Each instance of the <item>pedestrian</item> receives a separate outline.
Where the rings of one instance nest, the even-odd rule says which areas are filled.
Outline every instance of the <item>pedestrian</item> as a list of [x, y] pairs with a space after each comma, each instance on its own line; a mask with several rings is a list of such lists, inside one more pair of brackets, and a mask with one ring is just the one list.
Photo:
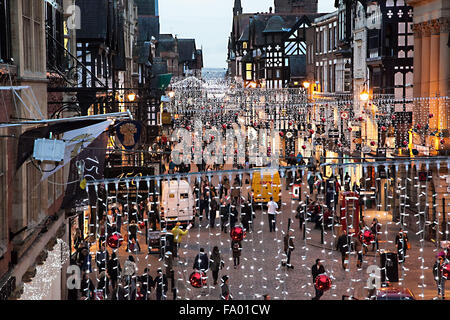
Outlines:
[[374, 236], [374, 240], [372, 244], [372, 251], [375, 251], [375, 246], [377, 251], [379, 250], [378, 237], [378, 233], [379, 233], [381, 229], [381, 225], [378, 221], [377, 218], [373, 218], [370, 228], [371, 231]]
[[438, 259], [433, 266], [433, 273], [435, 281], [436, 281], [438, 294], [438, 299], [440, 296], [442, 300], [445, 300], [445, 283], [446, 279], [444, 275], [443, 276], [444, 257], [440, 256], [439, 255]]
[[219, 249], [217, 246], [214, 246], [212, 253], [210, 255], [210, 266], [209, 266], [212, 272], [213, 277], [214, 285], [217, 285], [218, 281], [218, 278], [219, 270], [223, 268], [224, 262], [222, 261]]
[[408, 247], [409, 243], [407, 235], [403, 230], [403, 228], [400, 228], [398, 233], [396, 236], [395, 241], [395, 245], [397, 249], [398, 255], [399, 263], [403, 263], [405, 262], [406, 254]]
[[79, 253], [78, 256], [77, 263], [80, 267], [82, 272], [92, 273], [92, 258], [86, 243], [83, 243]]
[[230, 224], [229, 222], [230, 228], [231, 229], [233, 229], [235, 226], [238, 219], [239, 214], [237, 209], [237, 205], [238, 205], [236, 200], [233, 200], [233, 201], [229, 208], [230, 212], [229, 211], [229, 216]]
[[107, 271], [111, 281], [111, 285], [113, 289], [115, 289], [117, 284], [118, 277], [120, 276], [122, 270], [121, 267], [119, 259], [117, 257], [115, 252], [113, 252], [111, 256], [111, 259], [108, 260], [107, 265]]
[[90, 300], [94, 299], [94, 295], [95, 287], [92, 281], [89, 276], [89, 273], [83, 273], [80, 290], [81, 292], [81, 299], [84, 300]]
[[290, 264], [291, 254], [292, 252], [295, 248], [294, 244], [293, 239], [294, 238], [290, 229], [284, 237], [284, 251], [287, 257], [287, 261], [282, 263], [283, 266], [287, 266], [287, 268], [295, 269], [293, 268], [295, 267]]
[[230, 204], [227, 204], [224, 198], [221, 201], [220, 211], [221, 221], [221, 231], [225, 233], [227, 233], [227, 227], [229, 223], [229, 218]]
[[217, 201], [213, 195], [210, 200], [209, 220], [209, 224], [210, 228], [214, 229], [215, 227], [215, 220], [217, 213], [217, 212], [219, 209], [219, 205]]
[[310, 175], [308, 176], [307, 180], [310, 192], [310, 195], [312, 195], [314, 190], [315, 176], [315, 175], [309, 172], [308, 174]]
[[316, 263], [312, 266], [311, 270], [312, 274], [314, 289], [315, 287], [315, 297], [312, 298], [312, 300], [319, 300], [320, 298], [323, 294], [323, 290], [318, 289], [315, 285], [316, 280], [317, 276], [318, 276], [325, 273], [325, 269], [323, 265], [322, 266], [321, 261], [320, 259], [316, 259]]
[[173, 257], [171, 251], [167, 251], [165, 254], [164, 264], [166, 272], [166, 277], [171, 280], [171, 288], [173, 291], [174, 287], [174, 276], [173, 261]]
[[173, 233], [174, 240], [173, 253], [173, 257], [178, 257], [178, 250], [182, 241], [182, 237], [188, 234], [189, 228], [187, 230], [183, 231], [181, 228], [181, 223], [179, 222], [177, 222], [175, 226], [171, 231], [172, 235]]
[[151, 288], [154, 286], [154, 282], [153, 278], [150, 273], [150, 269], [149, 268], [145, 268], [144, 270], [144, 274], [141, 276], [139, 281], [141, 284], [141, 291], [143, 295], [144, 295], [143, 300], [149, 300], [151, 292]]
[[252, 210], [250, 204], [247, 202], [246, 202], [243, 209], [242, 208], [241, 217], [241, 222], [244, 228], [244, 230], [248, 231], [250, 228], [249, 224], [252, 219]]
[[111, 300], [125, 300], [127, 295], [127, 291], [125, 289], [126, 285], [127, 287], [125, 279], [122, 279], [122, 281], [120, 281], [112, 293]]
[[159, 213], [156, 200], [155, 202], [153, 196], [150, 196], [148, 202], [147, 207], [148, 213], [148, 217], [150, 228], [153, 231], [157, 229], [157, 223], [161, 222], [160, 221]]
[[347, 265], [350, 251], [351, 249], [351, 240], [349, 236], [347, 235], [347, 231], [343, 229], [343, 233], [338, 239], [336, 247], [336, 250], [338, 250], [341, 252], [342, 264], [343, 269], [346, 270]]
[[137, 247], [138, 252], [142, 251], [141, 250], [138, 240], [138, 239], [137, 235], [139, 226], [137, 225], [135, 220], [132, 220], [128, 228], [129, 230], [129, 237], [128, 241], [127, 252], [134, 251], [135, 251], [135, 247], [134, 250], [130, 250], [130, 244], [132, 244], [132, 240], [134, 240]]
[[301, 231], [303, 229], [303, 225], [305, 221], [305, 212], [304, 207], [306, 206], [301, 203], [299, 203], [296, 210], [296, 214], [295, 218], [299, 219], [299, 227]]
[[137, 267], [133, 256], [131, 255], [129, 255], [128, 260], [125, 261], [124, 266], [124, 274], [126, 281], [127, 285], [130, 285], [132, 281], [132, 280], [135, 275], [137, 271]]
[[154, 283], [156, 290], [156, 300], [166, 300], [167, 296], [168, 287], [168, 283], [166, 275], [163, 274], [162, 269], [158, 269], [157, 272], [157, 276], [154, 281]]
[[208, 255], [204, 252], [204, 248], [200, 248], [200, 250], [199, 254], [197, 254], [194, 260], [193, 268], [194, 270], [198, 270], [202, 272], [206, 272], [207, 271], [209, 266], [209, 262]]
[[267, 206], [268, 206], [268, 211], [269, 229], [271, 233], [273, 229], [274, 233], [276, 230], [276, 217], [278, 206], [278, 204], [277, 203], [273, 201], [273, 197], [271, 197], [269, 202]]
[[226, 275], [225, 274], [222, 278], [221, 291], [221, 300], [232, 300], [233, 298], [230, 292], [228, 285], [229, 281], [229, 277]]
[[97, 290], [101, 290], [103, 294], [104, 299], [106, 300], [109, 295], [110, 291], [110, 286], [109, 288], [110, 280], [108, 274], [104, 271], [102, 271], [99, 276], [98, 282], [97, 285]]
[[240, 263], [240, 258], [241, 254], [242, 246], [240, 241], [232, 241], [231, 245], [233, 257], [234, 265], [234, 269], [237, 269], [237, 265], [238, 267]]
[[352, 245], [353, 243], [353, 248], [357, 254], [357, 268], [360, 269], [362, 268], [363, 258], [363, 244], [361, 240], [359, 235], [354, 235]]
[[77, 250], [78, 250], [79, 247], [82, 242], [83, 241], [81, 232], [80, 228], [77, 228], [76, 231], [74, 238], [74, 249]]
[[98, 269], [98, 273], [102, 272], [106, 270], [107, 263], [109, 260], [109, 254], [105, 247], [104, 241], [101, 245], [102, 246], [98, 249], [100, 250], [96, 252], [96, 262]]
[[346, 192], [349, 192], [351, 189], [350, 185], [351, 179], [348, 172], [346, 172], [344, 179], [344, 188]]

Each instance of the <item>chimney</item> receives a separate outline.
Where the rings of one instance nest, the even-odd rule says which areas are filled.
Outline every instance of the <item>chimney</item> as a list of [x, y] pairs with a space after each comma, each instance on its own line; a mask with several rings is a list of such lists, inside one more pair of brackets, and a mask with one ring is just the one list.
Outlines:
[[269, 13], [271, 14], [273, 10], [273, 8], [271, 6], [269, 9]]

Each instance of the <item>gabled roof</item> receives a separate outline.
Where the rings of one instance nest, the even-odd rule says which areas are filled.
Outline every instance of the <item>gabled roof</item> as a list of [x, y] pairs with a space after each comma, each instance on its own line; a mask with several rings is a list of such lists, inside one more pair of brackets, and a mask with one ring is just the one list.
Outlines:
[[151, 41], [152, 36], [156, 39], [158, 40], [160, 31], [159, 17], [153, 17], [147, 16], [145, 17], [142, 16], [138, 17], [138, 42]]
[[195, 40], [196, 39], [178, 39], [178, 47], [179, 61], [181, 62], [185, 62], [195, 60], [196, 47]]
[[160, 39], [158, 41], [158, 52], [175, 52], [175, 38], [170, 34], [162, 34], [161, 36], [160, 34]]
[[286, 32], [290, 31], [290, 29], [286, 24], [284, 20], [281, 16], [276, 15], [271, 17], [268, 21], [264, 30], [263, 33], [271, 33]]

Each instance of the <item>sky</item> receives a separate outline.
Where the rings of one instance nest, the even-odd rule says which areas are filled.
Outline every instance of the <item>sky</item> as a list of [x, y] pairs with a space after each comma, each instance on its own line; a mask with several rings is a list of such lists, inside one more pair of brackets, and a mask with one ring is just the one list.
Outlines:
[[[179, 38], [195, 38], [198, 49], [203, 48], [204, 68], [226, 68], [228, 38], [231, 31], [234, 0], [159, 0], [159, 12], [161, 33], [169, 33], [175, 35]], [[274, 0], [241, 0], [244, 13], [261, 12], [268, 12], [270, 7], [274, 7]], [[318, 12], [331, 12], [335, 10], [334, 5], [334, 0], [319, 0]]]

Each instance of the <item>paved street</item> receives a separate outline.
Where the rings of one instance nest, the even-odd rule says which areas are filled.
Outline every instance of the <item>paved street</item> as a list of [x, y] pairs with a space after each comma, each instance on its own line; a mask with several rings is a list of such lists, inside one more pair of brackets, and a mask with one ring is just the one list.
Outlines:
[[[320, 230], [314, 229], [314, 223], [308, 223], [305, 241], [299, 227], [299, 221], [293, 217], [299, 201], [292, 201], [290, 192], [283, 187], [282, 210], [277, 222], [277, 232], [269, 233], [267, 209], [257, 206], [253, 229], [244, 240], [240, 267], [234, 270], [232, 256], [230, 235], [220, 232], [220, 219], [216, 219], [216, 228], [212, 229], [208, 228], [208, 221], [204, 218], [201, 224], [197, 224], [183, 239], [183, 243], [179, 251], [179, 257], [174, 265], [178, 299], [213, 300], [220, 298], [220, 286], [213, 286], [212, 274], [208, 271], [208, 288], [194, 289], [189, 283], [188, 279], [193, 270], [194, 258], [202, 246], [209, 255], [216, 244], [219, 248], [226, 267], [219, 272], [219, 277], [226, 274], [230, 277], [230, 289], [235, 299], [261, 299], [263, 294], [268, 294], [274, 299], [310, 299], [315, 295], [312, 283], [311, 268], [317, 258], [322, 259], [327, 273], [333, 280], [332, 290], [326, 291], [322, 299], [342, 299], [343, 294], [359, 299], [367, 298], [368, 292], [366, 288], [368, 277], [367, 268], [371, 265], [380, 265], [379, 255], [369, 250], [364, 257], [363, 266], [359, 271], [356, 266], [356, 252], [350, 256], [349, 268], [345, 271], [341, 268], [341, 254], [334, 249], [337, 239], [332, 230], [324, 230], [324, 245], [320, 243]], [[408, 234], [412, 248], [408, 253], [403, 271], [399, 265], [399, 285], [409, 288], [418, 298], [433, 299], [436, 295], [436, 286], [433, 280], [431, 268], [436, 254], [434, 243], [425, 242], [423, 258], [424, 268], [424, 285], [422, 289], [420, 243], [418, 236], [409, 232]], [[394, 240], [400, 224], [393, 223], [390, 213], [382, 211], [364, 211], [366, 226], [376, 217], [382, 225], [379, 243], [380, 249], [395, 251]], [[145, 248], [145, 239], [142, 234], [139, 240], [143, 251], [135, 255], [139, 269], [138, 275], [148, 266], [154, 276], [159, 267], [165, 268], [158, 254], [147, 255]], [[295, 246], [291, 259], [294, 269], [288, 269], [280, 264], [284, 258], [283, 245], [283, 237], [287, 231], [288, 218], [292, 219], [291, 229], [294, 230]], [[122, 267], [129, 253], [125, 252], [126, 247], [124, 243], [119, 250]], [[244, 183], [241, 194], [246, 194], [250, 186]], [[171, 291], [168, 291], [168, 299], [172, 299]], [[303, 190], [308, 187], [304, 180]], [[302, 198], [306, 197], [304, 190]]]

